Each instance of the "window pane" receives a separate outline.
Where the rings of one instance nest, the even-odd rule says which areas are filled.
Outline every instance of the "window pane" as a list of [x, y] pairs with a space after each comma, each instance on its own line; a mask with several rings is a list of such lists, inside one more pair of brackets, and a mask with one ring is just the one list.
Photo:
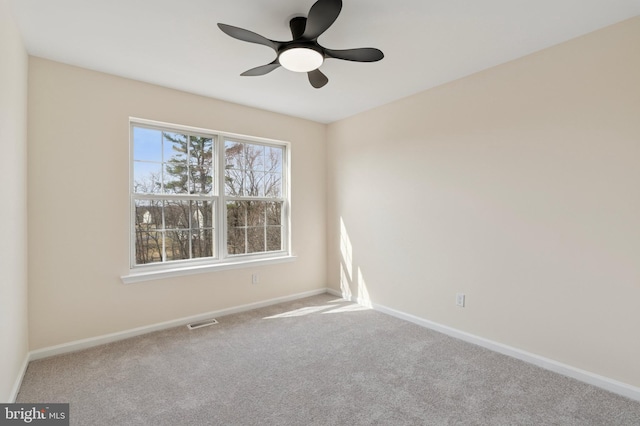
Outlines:
[[190, 257], [189, 230], [167, 230], [165, 233], [165, 243], [166, 261], [185, 259], [189, 259]]
[[244, 191], [243, 196], [264, 197], [264, 172], [255, 171], [250, 169], [244, 171], [243, 181], [244, 183]]
[[227, 203], [227, 225], [230, 227], [238, 227], [246, 225], [246, 202], [240, 201], [233, 201]]
[[162, 167], [160, 163], [155, 163], [139, 162], [134, 162], [133, 179], [133, 187], [134, 193], [161, 193], [162, 189], [161, 183]]
[[258, 171], [264, 171], [264, 146], [260, 145], [248, 144], [244, 144], [245, 169], [249, 170]]
[[214, 256], [215, 250], [214, 229], [213, 231], [214, 217], [214, 203], [209, 201], [191, 201], [191, 231], [192, 253], [192, 258], [209, 257]]
[[206, 165], [210, 166], [212, 162], [213, 152], [213, 139], [206, 137], [190, 136], [190, 145], [189, 160], [190, 164], [201, 165]]
[[245, 166], [246, 168], [245, 153], [245, 144], [231, 141], [225, 141], [225, 194], [235, 196], [241, 196], [245, 195], [245, 187], [251, 187], [246, 181]]
[[211, 257], [214, 255], [214, 238], [213, 229], [200, 228], [198, 229], [192, 229], [191, 232], [192, 254], [192, 258]]
[[136, 264], [144, 264], [158, 262], [162, 262], [162, 233], [154, 231], [135, 231], [135, 242]]
[[133, 201], [135, 202], [135, 222], [136, 230], [140, 231], [143, 230], [151, 230], [160, 229], [162, 226], [162, 201], [158, 200], [138, 200]]
[[282, 250], [282, 202], [273, 202], [248, 200], [246, 201], [235, 201], [227, 203], [227, 221], [229, 228], [227, 240], [227, 249], [229, 254], [257, 253], [261, 252]]
[[167, 200], [164, 207], [165, 229], [181, 229], [190, 227], [190, 201], [184, 200]]
[[136, 263], [143, 264], [162, 261], [162, 247], [163, 245], [161, 229], [162, 231], [162, 201], [152, 200], [135, 200], [135, 241]]
[[142, 160], [145, 161], [162, 162], [162, 131], [138, 127], [133, 127], [134, 151], [133, 158], [138, 161]]
[[210, 194], [213, 189], [213, 183], [212, 172], [210, 166], [191, 165], [189, 166], [190, 180], [190, 193], [195, 194]]
[[284, 155], [283, 156], [284, 151], [283, 148], [277, 147], [265, 147], [265, 171], [274, 172], [281, 174]]
[[280, 174], [274, 173], [266, 173], [264, 180], [264, 196], [269, 197], [282, 197], [282, 178]]
[[247, 253], [265, 252], [265, 227], [248, 227], [247, 230]]
[[277, 251], [282, 250], [282, 227], [278, 226], [271, 226], [267, 228], [267, 251]]
[[225, 146], [226, 163], [225, 176], [225, 194], [234, 196], [273, 197], [282, 197], [282, 175], [283, 149], [253, 144], [226, 141]]
[[[215, 254], [214, 227], [214, 202], [202, 200], [138, 200], [135, 203], [136, 236], [135, 234], [136, 264], [141, 264], [194, 258], [211, 257]], [[163, 261], [162, 257], [163, 247], [166, 256]]]
[[229, 255], [240, 254], [246, 253], [245, 234], [246, 228], [235, 228], [233, 227], [228, 229], [227, 242], [227, 251]]
[[247, 216], [247, 226], [264, 226], [265, 222], [265, 208], [266, 202], [258, 201], [245, 201]]
[[243, 151], [244, 144], [236, 142], [230, 141], [225, 141], [225, 169], [237, 169], [239, 170], [244, 168]]
[[190, 136], [189, 164], [190, 184], [190, 192], [200, 194], [210, 194], [213, 190], [213, 180], [212, 176], [213, 156], [213, 138]]
[[244, 195], [244, 172], [240, 170], [229, 168], [225, 169], [225, 194], [232, 196], [240, 196]]
[[200, 228], [212, 228], [214, 223], [214, 202], [210, 201], [191, 201], [191, 227], [199, 229]]
[[163, 132], [163, 152], [164, 156], [163, 161], [168, 162], [172, 161], [179, 162], [186, 162], [187, 158], [187, 136], [183, 134], [168, 132]]
[[282, 202], [266, 202], [266, 221], [267, 225], [281, 225], [282, 223], [281, 210], [282, 212]]
[[186, 193], [188, 185], [188, 170], [186, 162], [171, 162], [165, 165], [164, 182], [165, 193], [171, 194], [174, 193]]
[[284, 158], [284, 149], [280, 147], [268, 147], [265, 151], [265, 170], [268, 172], [265, 177], [265, 196], [270, 197], [282, 197], [283, 193], [282, 188], [282, 174]]

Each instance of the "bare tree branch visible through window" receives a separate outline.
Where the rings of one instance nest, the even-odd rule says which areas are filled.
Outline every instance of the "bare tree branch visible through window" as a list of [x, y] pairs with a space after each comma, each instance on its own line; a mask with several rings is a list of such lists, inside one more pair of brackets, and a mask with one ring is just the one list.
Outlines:
[[[283, 173], [285, 147], [225, 139], [217, 142], [215, 136], [206, 136], [133, 125], [133, 184], [135, 265], [216, 257], [217, 246], [222, 254], [235, 255], [256, 254], [283, 250], [283, 208], [284, 204]], [[223, 157], [224, 175], [216, 189], [216, 148]], [[226, 235], [220, 235], [215, 217], [219, 213], [225, 222]]]
[[[282, 250], [282, 225], [281, 221], [282, 201], [268, 201], [282, 196], [282, 168], [283, 148], [228, 141], [225, 142], [225, 193], [234, 199], [226, 203], [228, 232], [227, 239], [227, 253], [233, 254], [255, 253]], [[244, 199], [242, 198], [263, 198], [268, 200]]]

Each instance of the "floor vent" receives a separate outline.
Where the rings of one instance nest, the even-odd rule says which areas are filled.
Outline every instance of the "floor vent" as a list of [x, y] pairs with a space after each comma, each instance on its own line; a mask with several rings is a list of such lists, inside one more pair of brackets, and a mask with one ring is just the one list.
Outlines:
[[191, 330], [209, 326], [216, 324], [219, 322], [215, 319], [208, 319], [202, 321], [188, 324], [187, 327]]

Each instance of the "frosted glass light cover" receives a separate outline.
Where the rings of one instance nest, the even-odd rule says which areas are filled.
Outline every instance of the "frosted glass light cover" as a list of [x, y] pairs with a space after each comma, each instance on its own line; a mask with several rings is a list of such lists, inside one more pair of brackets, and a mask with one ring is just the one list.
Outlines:
[[319, 68], [323, 62], [323, 55], [313, 49], [305, 48], [291, 48], [281, 53], [279, 57], [279, 61], [282, 66], [290, 71], [299, 72], [308, 72]]

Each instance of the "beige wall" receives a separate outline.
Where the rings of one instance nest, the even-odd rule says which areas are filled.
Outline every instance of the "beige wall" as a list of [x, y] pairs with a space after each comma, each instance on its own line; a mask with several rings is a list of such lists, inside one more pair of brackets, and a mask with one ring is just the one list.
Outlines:
[[[29, 268], [30, 346], [31, 350], [212, 311], [318, 289], [326, 288], [326, 202], [325, 125], [241, 106], [31, 57], [29, 64]], [[128, 273], [129, 257], [129, 148], [128, 121], [131, 116], [292, 142], [292, 218], [293, 252], [299, 259], [290, 263], [201, 274], [126, 285], [118, 278]], [[251, 274], [260, 273], [260, 284], [251, 285]]]
[[0, 402], [9, 402], [13, 397], [13, 388], [20, 376], [28, 351], [27, 306], [27, 223], [26, 217], [27, 163], [26, 145], [27, 139], [27, 73], [28, 59], [17, 28], [13, 21], [8, 1], [0, 0], [0, 198], [2, 202], [2, 210], [0, 222], [0, 303]]
[[[370, 297], [371, 301], [640, 387], [640, 340], [635, 338], [640, 322], [640, 232], [639, 159], [640, 155], [640, 51], [640, 17], [547, 50], [330, 125], [323, 125], [34, 58], [29, 61], [28, 219], [29, 223], [29, 333], [31, 350], [220, 309], [332, 286], [349, 285], [354, 296]], [[128, 271], [128, 116], [290, 141], [293, 155], [293, 247], [297, 262], [123, 285], [118, 277]], [[0, 0], [0, 88], [2, 164], [4, 199], [2, 261], [0, 399], [9, 394], [27, 351], [25, 178], [26, 56], [17, 31], [4, 12], [5, 0]], [[454, 307], [456, 292], [467, 294], [467, 308]], [[261, 273], [260, 285], [250, 285], [253, 272]]]
[[[330, 125], [328, 130], [329, 280], [335, 290], [347, 281], [354, 296], [368, 293], [374, 303], [405, 312], [636, 386], [640, 386], [640, 190], [640, 18], [636, 18], [583, 37]], [[467, 308], [457, 308], [454, 302], [457, 291], [467, 294]]]

